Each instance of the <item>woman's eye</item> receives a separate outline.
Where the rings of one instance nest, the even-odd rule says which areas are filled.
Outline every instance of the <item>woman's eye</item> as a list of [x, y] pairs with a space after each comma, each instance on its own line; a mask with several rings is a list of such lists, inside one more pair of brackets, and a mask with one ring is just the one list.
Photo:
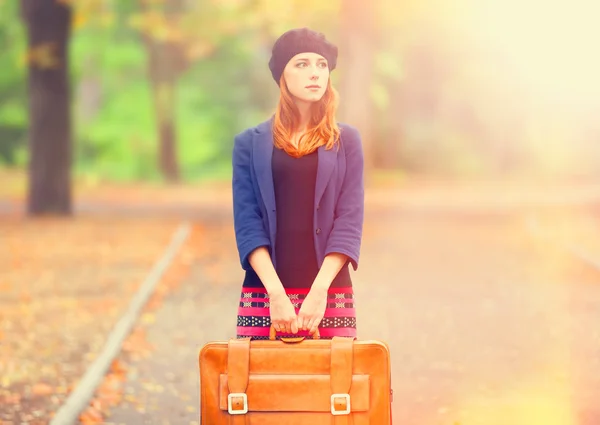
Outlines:
[[[323, 62], [321, 62], [317, 64], [317, 67], [324, 69], [328, 67], [327, 63]], [[303, 68], [309, 65], [305, 62], [301, 62], [296, 65], [296, 66], [302, 68]]]

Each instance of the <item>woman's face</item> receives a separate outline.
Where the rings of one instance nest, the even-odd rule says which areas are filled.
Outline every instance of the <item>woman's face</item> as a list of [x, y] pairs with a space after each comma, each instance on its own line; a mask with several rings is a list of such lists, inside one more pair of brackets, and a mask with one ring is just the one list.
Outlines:
[[324, 57], [316, 53], [307, 52], [295, 55], [287, 64], [283, 72], [284, 77], [289, 91], [297, 100], [305, 102], [316, 102], [320, 100], [324, 94], [328, 85], [329, 75], [329, 69], [327, 61]]

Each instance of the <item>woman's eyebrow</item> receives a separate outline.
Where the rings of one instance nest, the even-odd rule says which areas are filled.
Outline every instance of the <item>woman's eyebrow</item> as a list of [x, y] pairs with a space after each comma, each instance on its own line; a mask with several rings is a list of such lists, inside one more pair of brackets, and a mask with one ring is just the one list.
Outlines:
[[[310, 61], [310, 59], [308, 58], [297, 58], [296, 61]], [[325, 61], [327, 60], [323, 58], [319, 58], [319, 59], [316, 60], [318, 61]]]

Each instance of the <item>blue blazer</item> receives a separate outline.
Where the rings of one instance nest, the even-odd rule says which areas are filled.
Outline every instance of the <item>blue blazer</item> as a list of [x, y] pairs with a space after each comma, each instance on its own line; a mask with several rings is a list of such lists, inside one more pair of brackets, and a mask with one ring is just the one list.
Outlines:
[[[364, 215], [364, 162], [362, 145], [359, 132], [352, 126], [345, 124], [338, 124], [341, 132], [341, 142], [338, 147], [327, 151], [323, 145], [318, 150], [318, 165], [316, 181], [314, 207], [314, 239], [319, 269], [326, 255], [335, 252], [347, 255], [354, 269], [358, 267]], [[235, 136], [232, 158], [233, 171], [232, 185], [235, 236], [241, 265], [244, 270], [252, 269], [247, 258], [254, 249], [263, 246], [268, 247], [274, 266], [277, 260], [274, 247], [277, 229], [275, 196], [271, 163], [273, 147], [272, 118], [254, 127], [249, 128]]]

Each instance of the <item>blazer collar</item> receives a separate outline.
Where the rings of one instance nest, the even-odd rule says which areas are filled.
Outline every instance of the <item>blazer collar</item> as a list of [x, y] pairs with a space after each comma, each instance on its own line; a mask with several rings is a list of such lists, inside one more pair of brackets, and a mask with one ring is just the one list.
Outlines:
[[273, 142], [271, 124], [273, 117], [271, 119], [262, 123], [257, 126], [257, 132], [253, 138], [253, 163], [261, 196], [269, 213], [275, 210], [275, 198], [271, 164], [273, 148]]
[[[272, 123], [273, 117], [257, 126], [257, 132], [253, 139], [253, 163], [258, 183], [262, 197], [268, 210], [275, 210], [275, 201], [271, 162], [272, 161], [273, 143]], [[325, 146], [318, 147], [318, 164], [315, 191], [315, 205], [318, 205], [333, 172], [337, 159], [337, 149], [326, 150]]]

